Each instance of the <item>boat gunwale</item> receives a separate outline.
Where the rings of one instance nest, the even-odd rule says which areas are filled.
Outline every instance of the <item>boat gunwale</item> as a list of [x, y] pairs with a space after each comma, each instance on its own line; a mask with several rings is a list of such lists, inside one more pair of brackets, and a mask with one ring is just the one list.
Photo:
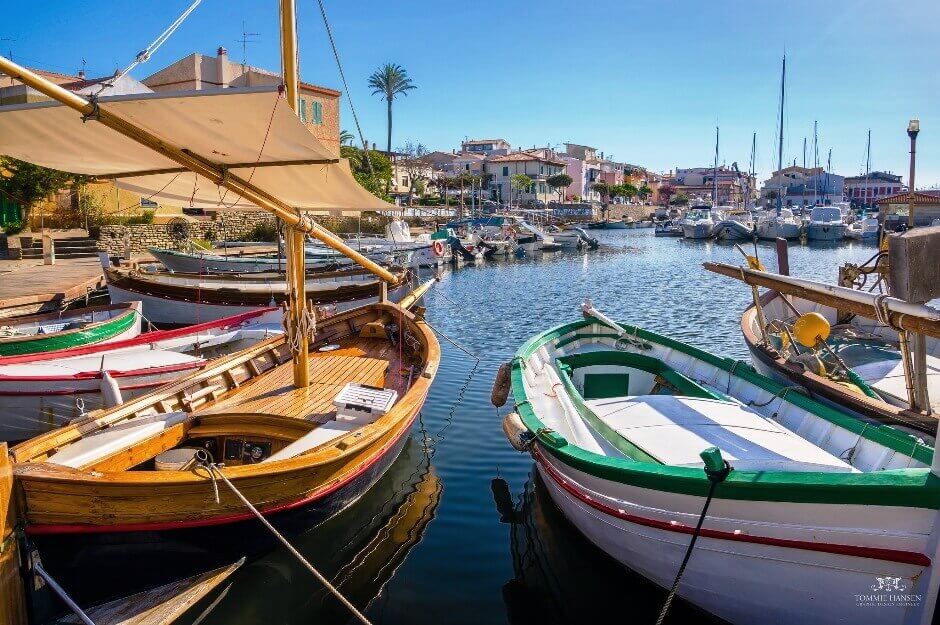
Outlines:
[[[728, 499], [805, 503], [856, 504], [940, 509], [940, 478], [932, 475], [929, 468], [911, 468], [858, 473], [794, 472], [776, 471], [734, 471], [716, 490], [717, 497]], [[512, 361], [511, 384], [517, 410], [529, 431], [535, 433], [538, 446], [564, 463], [595, 477], [635, 486], [680, 494], [705, 496], [710, 483], [700, 468], [663, 465], [607, 456], [583, 449], [548, 428], [535, 412], [528, 398], [523, 372], [524, 363], [539, 349], [554, 340], [558, 346], [593, 336], [578, 336], [577, 331], [598, 322], [587, 318], [553, 327], [531, 338], [520, 347]], [[912, 456], [928, 465], [932, 462], [932, 450], [912, 436], [884, 425], [865, 424], [795, 390], [785, 400], [813, 413], [823, 419], [897, 452]], [[760, 375], [748, 364], [742, 361], [717, 356], [667, 337], [623, 323], [618, 324], [630, 334], [682, 352], [773, 393], [779, 393], [785, 385]], [[601, 336], [617, 338], [613, 333]]]

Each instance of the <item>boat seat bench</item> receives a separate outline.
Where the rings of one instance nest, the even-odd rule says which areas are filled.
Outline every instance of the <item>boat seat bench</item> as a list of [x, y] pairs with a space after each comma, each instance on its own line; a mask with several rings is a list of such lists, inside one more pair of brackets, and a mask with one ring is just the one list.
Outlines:
[[712, 446], [718, 447], [724, 456], [739, 471], [774, 471], [859, 472], [851, 465], [821, 449], [778, 423], [741, 404], [724, 400], [668, 395], [644, 395], [614, 398], [585, 400], [585, 406], [608, 428], [662, 464], [673, 466], [701, 467], [700, 451]]

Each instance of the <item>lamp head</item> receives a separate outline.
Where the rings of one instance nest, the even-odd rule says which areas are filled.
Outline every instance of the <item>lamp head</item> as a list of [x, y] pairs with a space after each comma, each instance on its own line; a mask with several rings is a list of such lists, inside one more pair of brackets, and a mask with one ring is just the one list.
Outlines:
[[919, 125], [919, 119], [911, 119], [907, 131], [908, 134], [911, 139], [915, 139], [920, 130]]

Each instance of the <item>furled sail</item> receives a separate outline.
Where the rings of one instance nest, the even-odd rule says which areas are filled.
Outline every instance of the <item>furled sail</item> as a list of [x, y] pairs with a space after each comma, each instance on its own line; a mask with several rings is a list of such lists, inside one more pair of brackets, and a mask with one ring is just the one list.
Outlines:
[[[338, 158], [334, 151], [316, 138], [293, 112], [276, 86], [210, 91], [149, 93], [100, 98], [99, 106], [210, 163], [221, 167], [296, 208], [317, 214], [350, 215], [365, 210], [392, 210], [396, 207], [372, 195], [354, 180], [347, 160]], [[252, 210], [258, 208], [240, 196], [185, 168], [170, 159], [54, 101], [0, 107], [0, 154], [68, 172], [115, 179], [117, 185], [147, 198], [179, 206], [193, 206], [211, 210]]]

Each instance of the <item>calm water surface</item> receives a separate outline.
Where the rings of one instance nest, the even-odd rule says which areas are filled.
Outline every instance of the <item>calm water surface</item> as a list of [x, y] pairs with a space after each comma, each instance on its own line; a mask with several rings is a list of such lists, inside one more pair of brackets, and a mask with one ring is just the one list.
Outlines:
[[[501, 435], [500, 416], [488, 401], [495, 370], [530, 336], [551, 326], [577, 319], [582, 298], [591, 297], [598, 308], [617, 319], [635, 323], [721, 355], [747, 358], [738, 327], [740, 314], [750, 301], [750, 289], [740, 283], [704, 271], [702, 261], [742, 262], [739, 253], [729, 245], [653, 237], [652, 229], [600, 233], [602, 249], [588, 253], [560, 252], [527, 259], [465, 267], [448, 273], [427, 297], [428, 319], [434, 327], [479, 357], [479, 362], [442, 339], [441, 368], [409, 445], [387, 475], [358, 503], [324, 525], [292, 531], [293, 542], [378, 624], [580, 623], [592, 618], [629, 623], [654, 623], [665, 593], [609, 560], [575, 531], [555, 508], [534, 476], [531, 457], [515, 452]], [[350, 617], [285, 550], [273, 548], [243, 565], [223, 599], [202, 620], [203, 625], [345, 623]], [[846, 243], [838, 247], [791, 246], [790, 263], [792, 274], [834, 282], [838, 264], [865, 261], [876, 251], [872, 246]], [[669, 616], [672, 623], [703, 622], [703, 615], [677, 602]], [[772, 244], [760, 246], [760, 254], [768, 268], [776, 268]]]

